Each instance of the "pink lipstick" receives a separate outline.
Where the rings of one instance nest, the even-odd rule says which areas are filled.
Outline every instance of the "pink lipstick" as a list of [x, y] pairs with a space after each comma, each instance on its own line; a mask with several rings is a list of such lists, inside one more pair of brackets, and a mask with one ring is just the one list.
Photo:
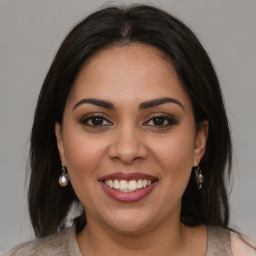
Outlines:
[[124, 173], [118, 172], [120, 173], [114, 173], [106, 175], [100, 178], [99, 181], [102, 187], [106, 194], [115, 200], [119, 202], [125, 202], [127, 203], [132, 202], [136, 202], [142, 199], [150, 194], [154, 188], [157, 183], [158, 179], [153, 176], [141, 173]]

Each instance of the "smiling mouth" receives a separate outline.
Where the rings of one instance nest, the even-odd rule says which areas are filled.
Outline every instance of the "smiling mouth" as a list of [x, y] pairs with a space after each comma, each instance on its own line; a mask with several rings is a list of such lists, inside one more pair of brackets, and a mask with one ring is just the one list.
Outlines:
[[155, 186], [159, 182], [157, 178], [146, 174], [140, 173], [113, 173], [100, 178], [99, 181], [107, 195], [116, 200], [117, 201], [125, 203], [134, 202], [138, 201], [147, 196], [151, 193]]
[[116, 180], [118, 179], [113, 180], [109, 179], [110, 180], [104, 180], [103, 182], [109, 187], [119, 191], [120, 192], [135, 192], [140, 190], [149, 186], [154, 182], [156, 182], [156, 180], [145, 179], [133, 180], [128, 181], [126, 180]]

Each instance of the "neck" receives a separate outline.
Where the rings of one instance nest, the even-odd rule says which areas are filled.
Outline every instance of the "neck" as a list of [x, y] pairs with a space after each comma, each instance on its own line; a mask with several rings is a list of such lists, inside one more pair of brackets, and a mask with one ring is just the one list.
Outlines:
[[177, 220], [177, 221], [170, 220], [155, 226], [149, 230], [145, 230], [140, 232], [127, 233], [114, 230], [108, 227], [105, 227], [92, 220], [88, 219], [87, 224], [83, 231], [77, 235], [78, 242], [82, 255], [90, 256], [91, 255], [96, 256], [100, 255], [109, 256], [114, 256], [118, 255], [129, 256], [159, 255], [164, 256], [170, 255], [170, 251], [174, 255], [187, 255], [189, 248], [191, 245], [192, 234], [191, 229], [186, 227]]

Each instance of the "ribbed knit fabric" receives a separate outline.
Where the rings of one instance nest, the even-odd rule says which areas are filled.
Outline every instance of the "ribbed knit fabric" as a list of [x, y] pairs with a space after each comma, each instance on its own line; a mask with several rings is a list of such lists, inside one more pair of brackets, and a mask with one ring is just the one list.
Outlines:
[[[16, 247], [9, 252], [0, 255], [3, 256], [82, 256], [79, 249], [76, 238], [76, 228], [74, 224], [72, 227], [53, 235], [43, 238], [32, 241], [21, 245]], [[208, 247], [206, 256], [232, 256], [230, 244], [230, 238], [229, 231], [218, 227], [208, 226]]]

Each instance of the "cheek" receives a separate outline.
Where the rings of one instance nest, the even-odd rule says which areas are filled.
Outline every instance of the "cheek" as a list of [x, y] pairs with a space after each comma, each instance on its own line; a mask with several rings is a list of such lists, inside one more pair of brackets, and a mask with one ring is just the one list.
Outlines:
[[70, 176], [80, 181], [84, 180], [84, 181], [88, 178], [94, 177], [97, 173], [97, 170], [100, 163], [100, 159], [102, 159], [105, 152], [106, 147], [103, 139], [99, 141], [97, 139], [91, 138], [94, 136], [87, 136], [83, 133], [69, 133], [73, 136], [67, 136], [64, 141], [64, 152], [67, 163], [67, 166]]
[[93, 204], [94, 196], [97, 192], [99, 190], [97, 178], [102, 165], [102, 160], [106, 150], [104, 140], [99, 141], [94, 138], [83, 135], [85, 134], [72, 133], [72, 137], [66, 137], [65, 144], [64, 143], [65, 156], [67, 163], [67, 167], [70, 180], [74, 190], [79, 199], [82, 203], [88, 210]]
[[154, 140], [154, 145], [151, 147], [154, 148], [154, 154], [157, 159], [158, 164], [161, 166], [163, 177], [170, 183], [174, 186], [177, 184], [186, 184], [190, 176], [193, 165], [194, 155], [194, 137], [192, 133], [184, 133], [179, 135], [175, 134], [171, 135], [160, 141]]

